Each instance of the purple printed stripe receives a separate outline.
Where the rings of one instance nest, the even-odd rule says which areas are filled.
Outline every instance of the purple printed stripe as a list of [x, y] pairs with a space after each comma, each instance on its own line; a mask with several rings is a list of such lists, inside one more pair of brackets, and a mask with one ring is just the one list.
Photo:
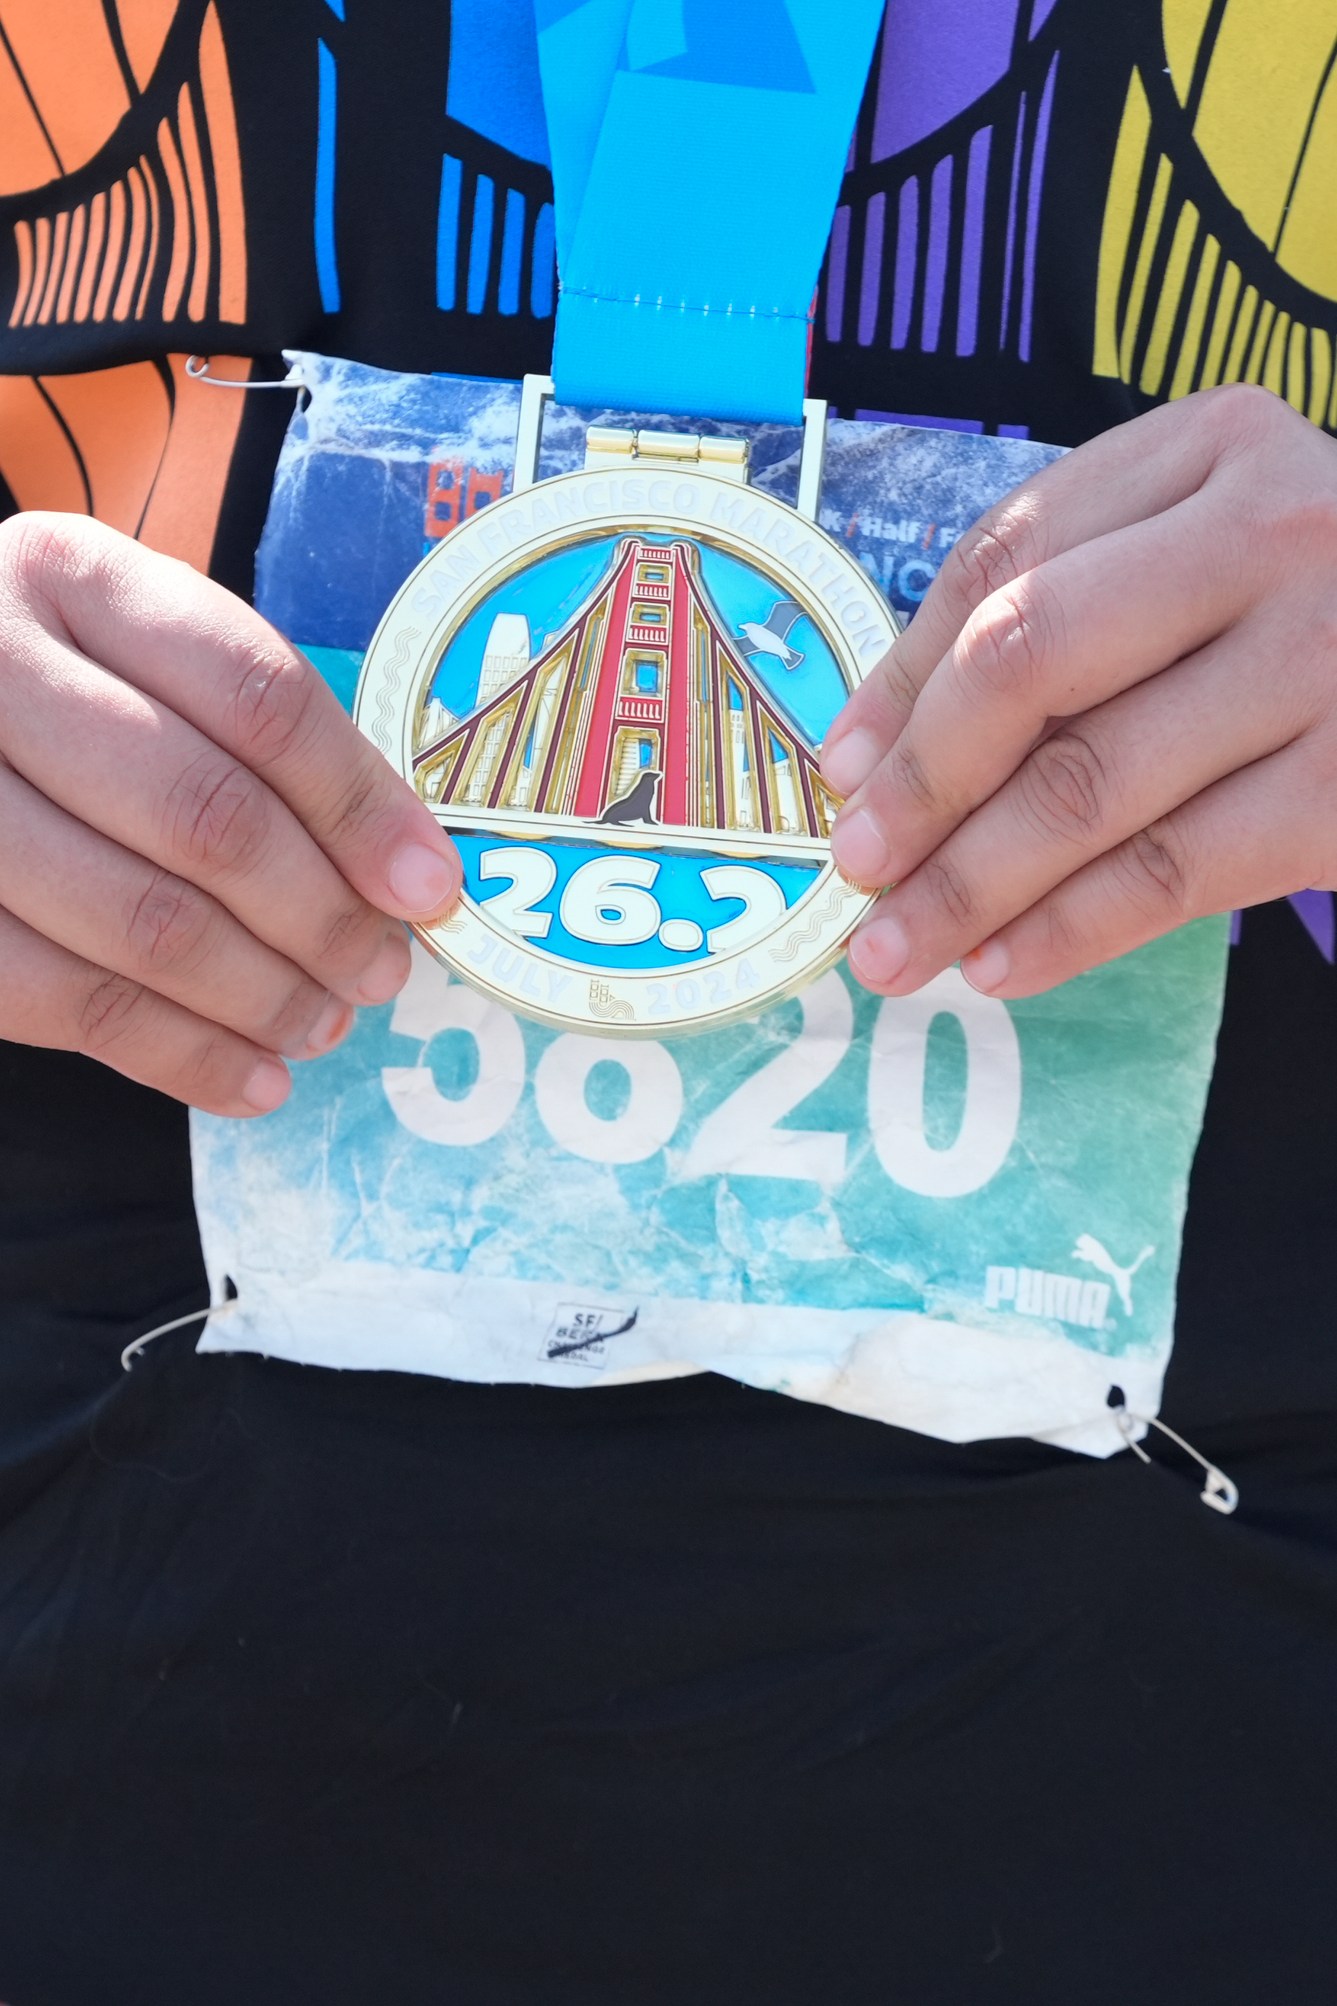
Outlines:
[[936, 352], [940, 335], [950, 232], [953, 162], [950, 153], [938, 161], [932, 174], [926, 272], [926, 284], [922, 345], [925, 352]]
[[838, 343], [842, 334], [845, 291], [847, 276], [850, 212], [847, 204], [837, 208], [833, 221], [830, 243], [827, 278], [826, 329], [828, 340]]
[[1050, 120], [1058, 60], [1057, 51], [1049, 67], [1039, 112], [1035, 142], [1031, 161], [1027, 203], [1026, 238], [1023, 265], [1023, 285], [1020, 352], [1022, 361], [1030, 361], [1039, 214]]
[[1334, 899], [1331, 891], [1308, 889], [1292, 894], [1289, 901], [1325, 960], [1332, 964], [1337, 948], [1337, 929], [1334, 918]]
[[861, 282], [858, 328], [858, 343], [866, 346], [872, 341], [880, 302], [885, 226], [885, 197], [880, 191], [868, 201], [865, 222], [865, 240]]
[[977, 339], [980, 278], [984, 229], [985, 193], [992, 135], [992, 127], [983, 127], [972, 137], [967, 166], [964, 225], [956, 349], [957, 355], [966, 356], [975, 354]]
[[1056, 0], [1034, 0], [1034, 7], [1029, 32], [1032, 40], [1043, 26], [1054, 6]]
[[1000, 348], [1006, 348], [1010, 315], [1020, 169], [1028, 106], [1027, 94], [1023, 91], [1019, 100], [1005, 243], [1002, 302], [999, 337]]
[[917, 260], [919, 195], [918, 182], [913, 177], [902, 185], [899, 198], [891, 340], [892, 348], [905, 348], [908, 342]]
[[901, 0], [887, 0], [873, 129], [872, 159], [882, 161], [940, 129], [1007, 73], [1019, 0]]

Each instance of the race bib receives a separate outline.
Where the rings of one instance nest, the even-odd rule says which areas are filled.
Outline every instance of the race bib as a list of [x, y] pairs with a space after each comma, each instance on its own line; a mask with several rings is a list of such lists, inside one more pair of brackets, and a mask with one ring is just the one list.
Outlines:
[[[196, 1201], [216, 1299], [231, 1280], [239, 1300], [200, 1343], [334, 1366], [584, 1386], [705, 1369], [952, 1439], [1034, 1434], [1103, 1455], [1124, 1446], [1107, 1404], [1115, 1386], [1138, 1412], [1155, 1413], [1170, 1347], [1181, 1222], [1221, 1008], [1227, 926], [1202, 921], [1047, 995], [1010, 1004], [978, 994], [952, 969], [910, 998], [870, 997], [840, 967], [758, 1018], [689, 1038], [616, 1041], [540, 1028], [453, 977], [416, 948], [411, 981], [393, 1005], [367, 1010], [337, 1052], [297, 1069], [286, 1107], [254, 1123], [192, 1116]], [[520, 390], [493, 382], [397, 376], [305, 355], [295, 360], [312, 394], [285, 441], [258, 563], [257, 604], [308, 653], [350, 707], [362, 654], [384, 607], [431, 542], [506, 492]], [[902, 614], [912, 613], [951, 542], [997, 497], [1055, 455], [1032, 442], [888, 424], [832, 422], [821, 524], [847, 543]], [[798, 434], [771, 425], [752, 434], [757, 485], [792, 498]], [[552, 410], [545, 437], [544, 474], [577, 466], [590, 414]]]

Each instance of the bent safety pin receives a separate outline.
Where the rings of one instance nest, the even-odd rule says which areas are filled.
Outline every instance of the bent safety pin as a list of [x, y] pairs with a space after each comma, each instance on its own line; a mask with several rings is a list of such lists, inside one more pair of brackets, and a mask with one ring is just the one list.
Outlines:
[[1223, 1516], [1233, 1514], [1239, 1504], [1239, 1492], [1234, 1482], [1173, 1429], [1157, 1418], [1137, 1414], [1128, 1409], [1120, 1396], [1117, 1400], [1112, 1395], [1110, 1403], [1114, 1421], [1125, 1442], [1143, 1464], [1150, 1466], [1153, 1461], [1136, 1438], [1134, 1431], [1137, 1426], [1156, 1428], [1198, 1464], [1205, 1473], [1205, 1481], [1199, 1497], [1203, 1503]]
[[284, 379], [254, 379], [221, 377], [210, 373], [211, 358], [192, 354], [186, 358], [184, 366], [186, 377], [211, 387], [228, 388], [241, 391], [262, 390], [287, 390], [310, 396], [310, 387], [297, 369], [293, 369]]

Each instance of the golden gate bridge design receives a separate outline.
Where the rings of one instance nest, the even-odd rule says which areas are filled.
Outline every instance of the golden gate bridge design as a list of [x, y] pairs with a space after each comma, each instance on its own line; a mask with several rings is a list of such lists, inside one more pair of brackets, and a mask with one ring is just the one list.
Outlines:
[[807, 737], [763, 684], [721, 619], [701, 579], [699, 552], [686, 540], [654, 542], [630, 534], [619, 539], [608, 569], [578, 613], [530, 659], [528, 625], [519, 615], [499, 615], [486, 644], [476, 708], [458, 720], [434, 700], [424, 706], [413, 767], [419, 793], [447, 826], [488, 829], [531, 839], [568, 830], [614, 842], [708, 848], [713, 851], [824, 856], [838, 801], [823, 784]]

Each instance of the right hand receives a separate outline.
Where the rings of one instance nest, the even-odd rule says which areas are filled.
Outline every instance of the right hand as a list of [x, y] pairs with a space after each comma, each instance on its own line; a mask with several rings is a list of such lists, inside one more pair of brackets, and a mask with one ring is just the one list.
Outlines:
[[29, 513], [0, 524], [0, 1039], [84, 1052], [137, 1080], [207, 1111], [237, 1117], [272, 1111], [291, 1087], [284, 1060], [327, 1052], [350, 1029], [354, 1005], [385, 1003], [402, 987], [410, 967], [404, 919], [431, 920], [453, 903], [461, 883], [458, 856], [429, 811], [351, 723], [311, 665], [243, 602], [190, 568], [84, 517]]

